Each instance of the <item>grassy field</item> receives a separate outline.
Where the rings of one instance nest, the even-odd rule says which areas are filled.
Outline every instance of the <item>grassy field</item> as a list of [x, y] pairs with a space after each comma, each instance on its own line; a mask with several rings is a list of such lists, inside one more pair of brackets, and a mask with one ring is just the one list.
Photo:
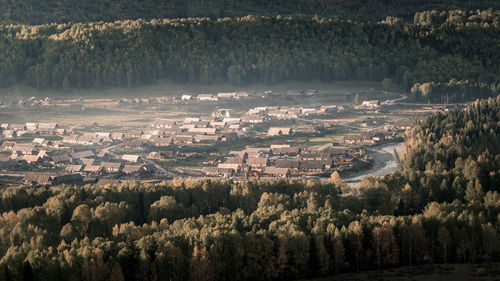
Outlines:
[[429, 265], [409, 267], [405, 267], [394, 269], [381, 270], [381, 272], [373, 271], [369, 271], [357, 273], [342, 274], [327, 278], [313, 279], [309, 279], [306, 281], [373, 281], [377, 280], [406, 281], [443, 281], [447, 280], [460, 281], [472, 280], [483, 281], [500, 281], [500, 263], [489, 263], [480, 265], [463, 264], [439, 265]]

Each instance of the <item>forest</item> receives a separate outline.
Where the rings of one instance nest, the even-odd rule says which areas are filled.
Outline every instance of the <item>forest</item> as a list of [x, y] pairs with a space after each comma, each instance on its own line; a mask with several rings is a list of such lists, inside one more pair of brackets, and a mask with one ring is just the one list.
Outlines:
[[340, 16], [355, 20], [372, 21], [377, 21], [391, 15], [406, 18], [411, 18], [415, 12], [432, 9], [446, 10], [461, 9], [471, 10], [492, 8], [499, 9], [500, 5], [497, 0], [403, 0], [371, 0], [367, 1], [355, 0], [245, 0], [234, 1], [218, 0], [144, 0], [140, 1], [126, 0], [103, 0], [99, 1], [85, 0], [27, 0], [23, 1], [9, 0], [0, 1], [0, 24], [34, 24], [80, 22], [127, 20], [163, 18], [208, 17], [214, 19], [224, 17], [239, 17], [251, 14], [256, 15], [274, 16], [279, 14], [287, 16], [300, 14], [305, 15]]
[[262, 17], [220, 18], [216, 20], [205, 18], [162, 19], [125, 21], [33, 25], [0, 25], [0, 48], [5, 51], [0, 54], [0, 86], [5, 87], [22, 81], [36, 88], [57, 88], [67, 90], [73, 88], [131, 87], [155, 82], [161, 78], [179, 83], [192, 83], [211, 84], [227, 82], [236, 85], [256, 83], [271, 84], [288, 80], [305, 81], [376, 80], [391, 79], [410, 91], [414, 99], [425, 102], [458, 102], [494, 96], [500, 93], [499, 65], [500, 55], [497, 50], [500, 43], [500, 10], [466, 11], [457, 10], [448, 12], [427, 11], [415, 14], [412, 24], [390, 16], [379, 23], [366, 23], [319, 17]]
[[288, 280], [332, 275], [363, 270], [438, 263], [478, 263], [498, 261], [500, 257], [500, 169], [499, 148], [500, 96], [477, 101], [465, 110], [457, 110], [434, 115], [414, 126], [407, 134], [400, 170], [381, 179], [365, 178], [356, 189], [348, 187], [336, 172], [328, 181], [259, 180], [247, 181], [176, 179], [169, 183], [153, 185], [130, 182], [117, 186], [59, 186], [51, 188], [13, 187], [2, 190], [0, 200], [0, 280]]

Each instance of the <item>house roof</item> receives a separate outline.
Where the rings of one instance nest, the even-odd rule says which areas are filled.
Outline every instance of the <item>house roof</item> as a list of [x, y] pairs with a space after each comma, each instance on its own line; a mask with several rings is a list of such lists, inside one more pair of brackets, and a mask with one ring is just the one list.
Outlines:
[[86, 165], [83, 171], [86, 172], [101, 172], [104, 168], [104, 167], [97, 165]]
[[251, 157], [247, 159], [247, 164], [250, 165], [266, 165], [268, 162], [268, 158], [266, 157]]
[[127, 174], [135, 173], [139, 172], [143, 169], [143, 165], [125, 165], [121, 171]]
[[125, 154], [122, 156], [122, 160], [132, 162], [137, 162], [140, 158], [140, 156], [139, 155], [135, 155]]
[[282, 176], [290, 174], [289, 173], [289, 169], [287, 168], [270, 167], [266, 167], [264, 171], [265, 174], [272, 175]]
[[119, 170], [121, 168], [122, 164], [123, 163], [115, 162], [102, 162], [101, 165], [103, 167], [107, 170]]
[[32, 144], [21, 144], [17, 143], [13, 146], [12, 150], [15, 152], [26, 152], [30, 153], [36, 150], [34, 145]]
[[66, 165], [65, 170], [67, 172], [73, 173], [74, 172], [80, 172], [82, 170], [83, 166], [81, 165]]

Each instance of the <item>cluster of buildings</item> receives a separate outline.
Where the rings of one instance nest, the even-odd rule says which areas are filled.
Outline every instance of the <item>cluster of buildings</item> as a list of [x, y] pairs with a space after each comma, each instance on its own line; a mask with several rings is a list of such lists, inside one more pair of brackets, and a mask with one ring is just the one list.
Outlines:
[[368, 165], [370, 160], [362, 150], [356, 150], [343, 147], [337, 147], [330, 144], [313, 149], [309, 149], [304, 145], [282, 144], [284, 145], [273, 145], [261, 148], [251, 147], [238, 151], [232, 151], [225, 156], [220, 158], [213, 162], [211, 166], [204, 167], [202, 171], [206, 176], [213, 177], [255, 177], [259, 178], [264, 177], [296, 177], [328, 174], [335, 170], [343, 171], [355, 168], [361, 165]]
[[117, 155], [106, 150], [110, 145], [123, 144], [130, 135], [122, 133], [85, 132], [77, 133], [70, 129], [62, 127], [55, 123], [28, 123], [24, 124], [1, 124], [0, 169], [7, 175], [23, 176], [25, 184], [34, 184], [41, 185], [84, 182], [94, 182], [97, 177], [120, 178], [127, 178], [141, 176], [147, 177], [155, 172], [155, 167], [149, 161], [144, 161], [140, 155], [134, 154]]

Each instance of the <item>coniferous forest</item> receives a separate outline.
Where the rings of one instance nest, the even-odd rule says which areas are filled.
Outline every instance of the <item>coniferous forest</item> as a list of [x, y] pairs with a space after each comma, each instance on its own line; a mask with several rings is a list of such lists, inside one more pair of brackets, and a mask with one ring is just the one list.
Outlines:
[[500, 189], [499, 143], [500, 97], [477, 101], [465, 110], [457, 110], [434, 115], [416, 125], [408, 133], [400, 170], [381, 179], [367, 177], [356, 190], [351, 190], [336, 174], [326, 183], [290, 181], [286, 180], [233, 182], [221, 180], [178, 180], [158, 185], [124, 184], [118, 187], [80, 186], [60, 186], [52, 188], [9, 188], [1, 191], [0, 208], [2, 214], [0, 220], [0, 280], [288, 280], [331, 275], [362, 270], [428, 263], [478, 263], [498, 260], [500, 256]]
[[390, 16], [378, 21], [353, 21], [342, 18], [315, 16], [250, 16], [227, 18], [136, 19], [107, 22], [55, 23], [37, 25], [5, 24], [0, 26], [0, 47], [3, 51], [0, 55], [0, 86], [4, 87], [22, 82], [39, 89], [56, 88], [60, 89], [83, 88], [128, 87], [148, 84], [160, 80], [169, 80], [179, 83], [192, 83], [211, 84], [227, 82], [237, 86], [255, 83], [271, 84], [283, 81], [391, 80], [402, 85], [416, 100], [433, 103], [458, 102], [496, 96], [500, 90], [498, 46], [500, 42], [500, 11], [490, 10], [425, 11], [416, 13], [409, 19]]

